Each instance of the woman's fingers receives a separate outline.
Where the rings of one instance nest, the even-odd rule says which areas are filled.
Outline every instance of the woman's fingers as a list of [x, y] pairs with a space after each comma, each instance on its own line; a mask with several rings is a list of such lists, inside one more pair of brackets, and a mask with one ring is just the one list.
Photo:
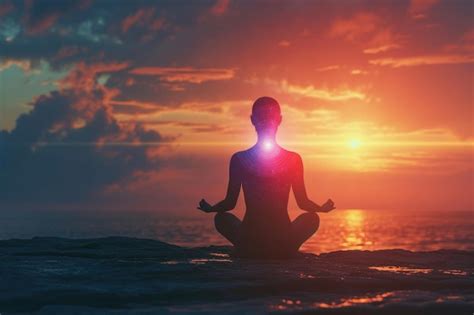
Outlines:
[[199, 204], [201, 208], [205, 208], [208, 204], [203, 198], [199, 203]]
[[207, 208], [206, 206], [207, 202], [203, 199], [202, 198], [199, 202], [199, 206], [196, 208], [202, 211], [207, 212], [206, 208]]
[[324, 205], [323, 204], [323, 208], [322, 206], [324, 212], [328, 212], [334, 209], [335, 209], [335, 207], [334, 202], [330, 199], [328, 199]]
[[205, 199], [201, 199], [199, 203], [199, 206], [196, 208], [202, 211], [207, 213], [210, 212], [212, 207], [211, 206]]

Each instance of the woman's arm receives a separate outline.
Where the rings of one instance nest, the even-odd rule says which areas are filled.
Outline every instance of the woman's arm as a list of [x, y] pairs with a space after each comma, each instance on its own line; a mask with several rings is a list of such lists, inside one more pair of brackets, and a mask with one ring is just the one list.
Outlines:
[[237, 202], [240, 191], [241, 184], [242, 180], [241, 175], [241, 166], [238, 159], [237, 154], [234, 154], [231, 159], [229, 169], [229, 180], [228, 184], [227, 193], [225, 199], [212, 206], [202, 199], [198, 208], [199, 209], [205, 212], [225, 212], [234, 209]]
[[294, 176], [292, 184], [292, 187], [297, 204], [300, 209], [310, 212], [328, 212], [334, 209], [334, 204], [330, 198], [324, 205], [320, 206], [308, 198], [306, 191], [304, 180], [304, 174], [303, 163], [300, 155], [296, 154], [295, 168], [294, 172]]

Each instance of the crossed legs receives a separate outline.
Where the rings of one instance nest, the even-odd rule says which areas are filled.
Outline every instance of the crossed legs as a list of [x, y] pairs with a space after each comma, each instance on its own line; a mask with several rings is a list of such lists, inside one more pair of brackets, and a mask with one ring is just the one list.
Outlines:
[[308, 212], [300, 215], [291, 223], [292, 229], [293, 244], [295, 247], [296, 252], [305, 241], [306, 241], [314, 234], [315, 234], [319, 227], [320, 221], [319, 216], [315, 213], [308, 213]]
[[241, 223], [241, 222], [235, 215], [225, 212], [220, 212], [215, 215], [214, 220], [216, 230], [228, 240], [235, 246], [236, 246], [238, 239], [238, 235]]
[[[291, 231], [292, 245], [296, 250], [318, 230], [320, 221], [319, 216], [315, 213], [305, 213], [298, 216], [291, 224]], [[216, 230], [235, 246], [238, 245], [237, 244], [241, 222], [237, 217], [232, 214], [225, 212], [221, 213], [217, 213], [214, 218]]]

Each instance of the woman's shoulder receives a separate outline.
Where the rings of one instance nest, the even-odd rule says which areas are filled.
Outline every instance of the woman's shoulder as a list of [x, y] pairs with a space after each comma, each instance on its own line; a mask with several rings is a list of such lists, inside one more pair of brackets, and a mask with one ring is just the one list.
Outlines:
[[249, 150], [241, 150], [243, 151], [238, 151], [232, 154], [231, 159], [230, 158], [231, 163], [236, 163], [241, 164], [242, 162], [243, 161], [248, 159], [249, 155], [247, 151]]
[[295, 160], [293, 161], [301, 160], [301, 156], [296, 152], [292, 151], [282, 148], [283, 156], [284, 154], [287, 159]]
[[[235, 152], [232, 156], [231, 159], [235, 160], [239, 160], [246, 159], [253, 157], [257, 154], [255, 149], [256, 148], [252, 147], [248, 149]], [[301, 156], [296, 152], [288, 150], [280, 146], [280, 150], [279, 155], [280, 155], [287, 159], [290, 158], [296, 160], [297, 160], [301, 159]]]
[[231, 159], [232, 160], [236, 159], [237, 160], [241, 158], [246, 155], [246, 151], [248, 150], [244, 150], [242, 151], [238, 151], [232, 154]]

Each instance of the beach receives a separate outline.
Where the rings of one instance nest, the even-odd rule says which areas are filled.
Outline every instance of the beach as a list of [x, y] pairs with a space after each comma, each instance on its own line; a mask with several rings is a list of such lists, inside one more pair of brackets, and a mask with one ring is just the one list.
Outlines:
[[369, 314], [373, 313], [396, 314], [404, 313], [409, 314], [470, 314], [474, 307], [474, 251], [446, 250], [415, 252], [400, 249], [371, 251], [360, 250], [340, 251], [319, 254], [301, 253], [298, 257], [285, 260], [253, 260], [233, 258], [230, 246], [215, 246], [191, 248], [176, 246], [155, 240], [119, 237], [88, 239], [73, 239], [45, 237], [30, 239], [13, 239], [0, 241], [1, 264], [0, 269], [2, 273], [0, 307], [1, 314], [176, 314], [260, 314], [264, 313], [303, 314]]
[[321, 229], [302, 246], [299, 256], [293, 259], [264, 261], [234, 258], [228, 242], [216, 232], [213, 226], [213, 216], [204, 214], [199, 217], [166, 217], [158, 212], [125, 212], [71, 211], [5, 212], [0, 215], [0, 260], [1, 283], [0, 313], [5, 314], [210, 314], [260, 314], [264, 313], [355, 314], [383, 313], [388, 314], [444, 314], [448, 313], [470, 314], [474, 308], [474, 246], [473, 218], [471, 212], [454, 212], [450, 217], [441, 212], [417, 211], [412, 212], [347, 209], [321, 215]]

